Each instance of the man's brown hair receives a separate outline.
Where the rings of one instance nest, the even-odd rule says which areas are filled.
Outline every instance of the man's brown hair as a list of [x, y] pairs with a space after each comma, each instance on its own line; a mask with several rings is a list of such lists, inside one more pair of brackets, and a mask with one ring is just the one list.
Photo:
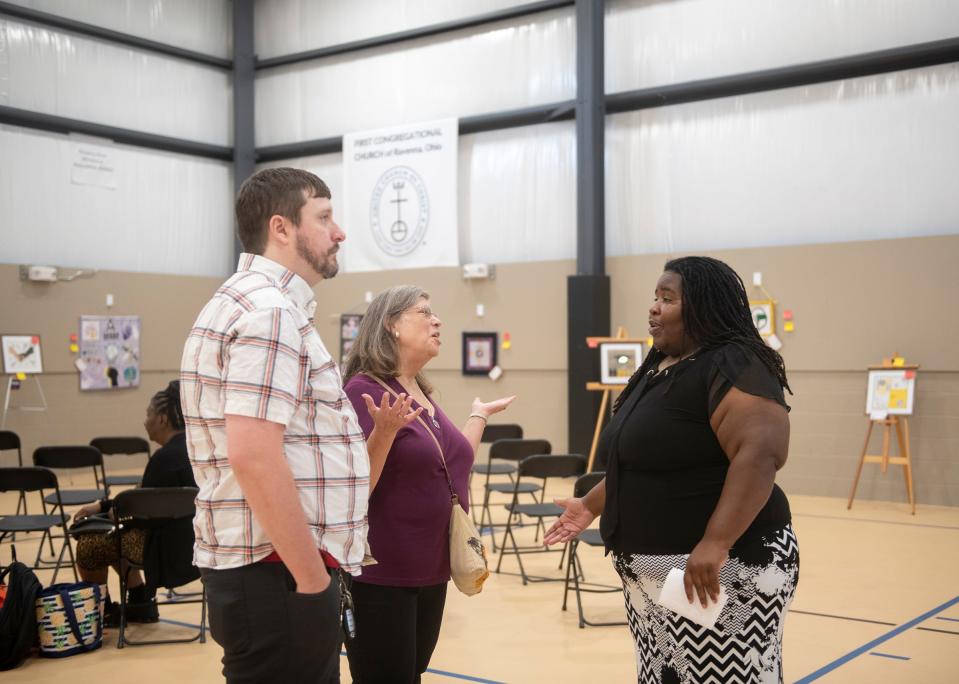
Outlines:
[[267, 245], [269, 219], [274, 215], [280, 215], [298, 225], [301, 209], [309, 199], [315, 197], [331, 199], [331, 191], [325, 183], [313, 173], [300, 169], [285, 167], [265, 169], [257, 172], [243, 183], [236, 199], [235, 210], [238, 225], [237, 232], [245, 252], [262, 255]]

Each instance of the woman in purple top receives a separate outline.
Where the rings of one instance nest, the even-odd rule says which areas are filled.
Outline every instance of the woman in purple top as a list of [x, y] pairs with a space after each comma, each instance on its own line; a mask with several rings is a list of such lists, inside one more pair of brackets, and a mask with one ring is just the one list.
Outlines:
[[358, 415], [362, 429], [369, 439], [378, 412], [389, 410], [392, 398], [380, 383], [384, 383], [406, 404], [409, 397], [420, 415], [388, 440], [369, 440], [371, 491], [369, 502], [369, 544], [377, 564], [365, 567], [352, 586], [357, 636], [346, 645], [351, 673], [355, 684], [371, 682], [414, 683], [426, 669], [438, 639], [450, 573], [449, 550], [450, 492], [439, 451], [429, 431], [441, 445], [453, 487], [465, 510], [469, 501], [468, 480], [476, 449], [489, 416], [505, 409], [514, 396], [485, 403], [476, 398], [463, 428], [459, 429], [431, 399], [432, 387], [420, 371], [440, 350], [440, 321], [430, 309], [428, 294], [415, 286], [398, 286], [381, 293], [371, 302], [347, 361], [345, 390]]

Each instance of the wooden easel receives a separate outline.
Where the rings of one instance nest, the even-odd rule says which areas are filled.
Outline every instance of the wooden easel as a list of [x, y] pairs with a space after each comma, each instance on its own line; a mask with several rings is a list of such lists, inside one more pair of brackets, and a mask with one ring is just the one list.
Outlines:
[[[585, 387], [589, 391], [603, 391], [602, 397], [588, 459], [587, 472], [592, 472], [597, 447], [611, 393], [614, 391], [619, 392], [625, 388], [626, 384], [605, 384], [601, 382], [588, 382]], [[586, 337], [587, 344], [590, 348], [597, 347], [600, 343], [613, 342], [624, 342], [645, 343], [645, 340], [635, 339], [630, 339], [624, 327], [619, 326], [615, 337]]]
[[[911, 507], [911, 514], [915, 516], [915, 502], [909, 441], [908, 415], [888, 415], [883, 418], [870, 417], [866, 436], [847, 506], [847, 510], [851, 509], [864, 463], [880, 463], [882, 474], [886, 473], [890, 464], [903, 466], [903, 470], [908, 500]], [[883, 426], [882, 454], [867, 454], [873, 429], [878, 424]], [[869, 370], [918, 370], [918, 365], [905, 365], [895, 366], [883, 364], [883, 366], [872, 366]], [[898, 451], [896, 456], [890, 456], [891, 432], [895, 430]]]

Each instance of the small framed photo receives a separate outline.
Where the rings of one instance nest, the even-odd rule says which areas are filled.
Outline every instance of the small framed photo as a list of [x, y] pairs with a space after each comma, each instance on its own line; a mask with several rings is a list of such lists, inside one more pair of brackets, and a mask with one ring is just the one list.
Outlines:
[[760, 335], [765, 338], [775, 335], [775, 304], [773, 300], [757, 300], [755, 301], [750, 301], [749, 304], [753, 322]]
[[462, 375], [486, 375], [497, 365], [497, 344], [498, 336], [496, 332], [462, 332]]
[[341, 314], [340, 319], [340, 360], [341, 364], [345, 362], [346, 357], [352, 348], [358, 336], [360, 324], [363, 318], [363, 314]]
[[643, 344], [639, 342], [622, 343], [612, 342], [607, 342], [599, 345], [601, 358], [601, 384], [627, 384], [630, 378], [641, 365], [643, 358]]
[[32, 374], [38, 374], [43, 373], [40, 335], [1, 335], [0, 344], [2, 344], [4, 373], [12, 375], [19, 373]]

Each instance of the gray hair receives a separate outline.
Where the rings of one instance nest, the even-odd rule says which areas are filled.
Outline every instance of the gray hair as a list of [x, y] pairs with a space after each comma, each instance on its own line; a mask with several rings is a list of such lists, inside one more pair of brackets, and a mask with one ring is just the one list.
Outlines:
[[[429, 299], [429, 294], [419, 287], [410, 285], [393, 286], [377, 295], [370, 304], [360, 324], [358, 335], [347, 357], [345, 367], [345, 382], [357, 374], [362, 373], [384, 380], [398, 376], [398, 346], [391, 332], [392, 326], [406, 310], [413, 306], [422, 298]], [[431, 395], [433, 387], [420, 372], [415, 378], [425, 395]]]

